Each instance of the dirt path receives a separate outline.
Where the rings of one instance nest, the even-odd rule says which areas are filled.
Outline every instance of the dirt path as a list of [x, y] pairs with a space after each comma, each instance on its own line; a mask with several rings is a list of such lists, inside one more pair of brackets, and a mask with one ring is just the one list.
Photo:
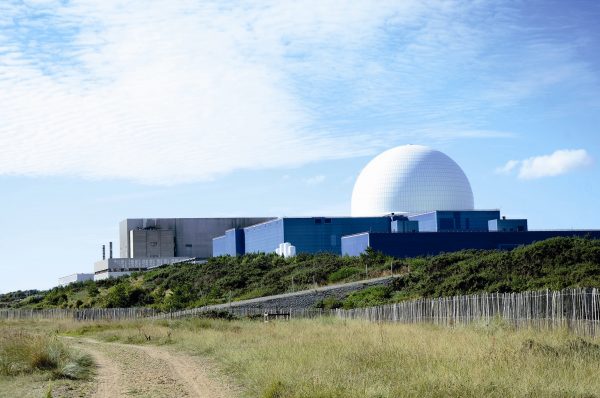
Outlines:
[[98, 365], [97, 389], [92, 396], [96, 398], [121, 397], [174, 397], [229, 398], [237, 395], [235, 390], [223, 382], [219, 380], [215, 373], [201, 359], [173, 352], [165, 348], [153, 346], [140, 346], [116, 343], [108, 343], [87, 339], [70, 339], [76, 347], [92, 355]]

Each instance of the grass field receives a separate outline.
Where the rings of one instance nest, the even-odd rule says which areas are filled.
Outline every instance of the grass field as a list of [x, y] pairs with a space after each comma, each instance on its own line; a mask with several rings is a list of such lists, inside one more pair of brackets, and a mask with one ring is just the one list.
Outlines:
[[19, 323], [7, 323], [0, 326], [0, 397], [29, 397], [76, 396], [81, 394], [70, 394], [78, 390], [83, 393], [90, 390], [94, 365], [92, 360], [89, 356], [71, 348], [49, 329], [50, 324], [42, 323], [32, 330]]
[[176, 350], [215, 359], [222, 371], [238, 382], [248, 397], [408, 397], [413, 396], [500, 397], [515, 396], [589, 397], [600, 396], [600, 347], [594, 340], [578, 338], [565, 332], [514, 331], [497, 324], [448, 329], [424, 325], [374, 324], [357, 321], [347, 322], [326, 318], [318, 320], [302, 320], [271, 322], [229, 321], [199, 319], [174, 321], [79, 324], [68, 322], [2, 323], [0, 328], [26, 327], [41, 330], [54, 330], [62, 334], [81, 335], [107, 341], [116, 341], [137, 344], [169, 344]]
[[[188, 321], [149, 327], [143, 333], [155, 336], [158, 343], [166, 343], [171, 328], [171, 340], [183, 350], [216, 358], [226, 372], [235, 374], [251, 396], [278, 397], [386, 397], [409, 396], [551, 396], [589, 396], [600, 391], [600, 381], [597, 377], [600, 366], [597, 345], [587, 345], [571, 336], [555, 333], [514, 332], [496, 328], [450, 330], [423, 326], [381, 325], [358, 322], [347, 323], [326, 319], [318, 321], [305, 321], [261, 323], [212, 321]], [[141, 340], [138, 327], [117, 330], [94, 332], [99, 338], [128, 341]]]

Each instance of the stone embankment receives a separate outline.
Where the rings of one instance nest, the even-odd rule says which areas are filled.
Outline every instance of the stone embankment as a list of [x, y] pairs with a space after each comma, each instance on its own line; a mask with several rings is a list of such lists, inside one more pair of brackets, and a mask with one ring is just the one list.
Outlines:
[[270, 312], [277, 309], [299, 311], [314, 309], [317, 304], [323, 300], [330, 297], [342, 300], [351, 293], [363, 289], [374, 286], [385, 286], [398, 276], [388, 276], [379, 278], [335, 285], [330, 285], [307, 290], [264, 297], [240, 301], [236, 301], [224, 304], [213, 305], [170, 313], [157, 315], [155, 318], [176, 318], [196, 315], [203, 312], [220, 311], [228, 311], [234, 314], [241, 315], [249, 315], [253, 313], [259, 314], [263, 310]]

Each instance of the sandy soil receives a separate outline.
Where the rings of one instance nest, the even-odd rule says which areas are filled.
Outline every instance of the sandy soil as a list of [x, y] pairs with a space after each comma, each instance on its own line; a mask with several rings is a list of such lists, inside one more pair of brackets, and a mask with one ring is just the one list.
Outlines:
[[100, 342], [89, 339], [72, 339], [73, 345], [92, 356], [98, 365], [97, 374], [97, 387], [92, 396], [96, 398], [121, 397], [200, 397], [229, 398], [238, 395], [234, 388], [224, 383], [201, 358], [193, 357], [171, 351], [167, 348], [152, 346], [140, 346], [115, 343]]

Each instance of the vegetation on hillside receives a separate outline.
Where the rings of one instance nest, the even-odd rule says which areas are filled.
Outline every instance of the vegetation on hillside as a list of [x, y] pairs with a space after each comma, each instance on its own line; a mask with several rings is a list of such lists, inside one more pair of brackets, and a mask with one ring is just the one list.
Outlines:
[[351, 281], [393, 273], [401, 275], [390, 287], [374, 287], [352, 294], [343, 303], [328, 299], [320, 305], [327, 308], [343, 306], [347, 308], [378, 304], [420, 297], [433, 297], [482, 292], [515, 292], [547, 288], [558, 289], [569, 287], [600, 287], [600, 240], [580, 238], [553, 238], [509, 251], [483, 250], [469, 250], [432, 256], [399, 260], [371, 251], [358, 257], [343, 257], [325, 253], [313, 255], [303, 254], [286, 259], [274, 254], [253, 254], [237, 257], [224, 256], [210, 259], [204, 264], [187, 264], [164, 266], [150, 271], [116, 279], [94, 282], [90, 281], [33, 293], [25, 298], [20, 295], [0, 296], [0, 302], [5, 306], [25, 308], [74, 308], [147, 306], [165, 310], [172, 310], [245, 299], [305, 289], [313, 286]]

